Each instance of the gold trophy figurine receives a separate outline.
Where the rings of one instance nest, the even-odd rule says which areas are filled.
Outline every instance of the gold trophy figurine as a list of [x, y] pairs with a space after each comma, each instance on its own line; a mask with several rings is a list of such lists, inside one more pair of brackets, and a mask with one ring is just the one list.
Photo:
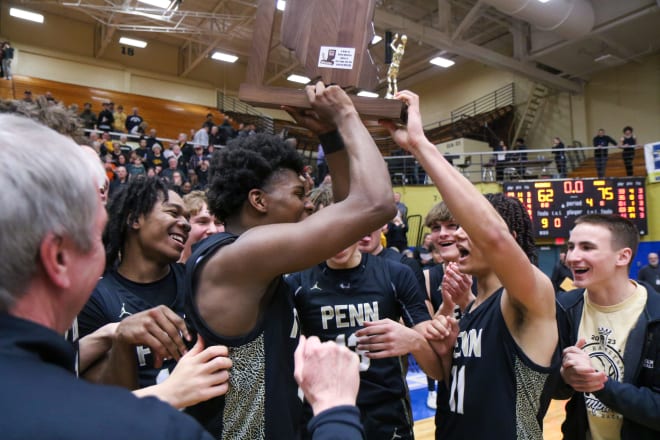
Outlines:
[[387, 99], [393, 99], [398, 90], [397, 83], [397, 79], [401, 60], [404, 54], [407, 41], [407, 36], [402, 34], [399, 45], [396, 44], [399, 39], [398, 32], [394, 37], [390, 45], [393, 51], [392, 61], [388, 69], [387, 76], [388, 86], [387, 93], [385, 97]]

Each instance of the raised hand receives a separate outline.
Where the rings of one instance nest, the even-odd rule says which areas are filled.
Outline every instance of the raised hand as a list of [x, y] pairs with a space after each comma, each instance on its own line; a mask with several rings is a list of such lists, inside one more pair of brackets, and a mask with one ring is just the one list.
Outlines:
[[161, 366], [164, 359], [172, 358], [178, 361], [187, 350], [184, 340], [190, 341], [191, 337], [184, 321], [180, 316], [164, 305], [160, 305], [151, 309], [126, 317], [119, 324], [116, 331], [115, 343], [134, 346], [143, 345], [150, 348], [154, 356], [154, 364], [157, 369]]
[[322, 82], [318, 82], [313, 86], [306, 86], [305, 91], [312, 108], [320, 120], [330, 124], [339, 125], [339, 121], [350, 114], [358, 114], [351, 100], [344, 90], [335, 85], [326, 87]]
[[562, 358], [562, 366], [560, 371], [561, 375], [565, 382], [578, 392], [594, 392], [603, 388], [608, 378], [606, 374], [595, 369], [592, 365], [590, 358], [587, 353], [582, 350], [586, 342], [584, 339], [580, 339], [575, 346], [568, 347], [563, 351]]
[[424, 329], [423, 335], [429, 342], [434, 351], [442, 358], [452, 352], [458, 335], [459, 330], [458, 321], [451, 316], [445, 316], [438, 312], [427, 324]]
[[406, 355], [411, 352], [416, 340], [420, 336], [418, 332], [390, 319], [384, 319], [372, 322], [364, 321], [364, 327], [356, 332], [358, 345], [356, 350], [365, 351], [366, 356], [372, 359], [380, 359], [389, 357]]
[[[472, 285], [472, 276], [461, 272], [455, 262], [449, 262], [446, 266], [442, 282], [443, 306], [446, 299], [446, 295], [450, 297], [452, 302], [458, 305], [462, 312], [464, 310], [470, 302], [474, 300], [474, 296], [471, 291]], [[453, 313], [453, 305], [451, 310]]]
[[285, 110], [296, 122], [299, 125], [308, 129], [318, 136], [319, 135], [331, 132], [337, 129], [333, 121], [321, 120], [318, 114], [314, 110], [308, 109], [301, 109], [288, 106], [281, 106], [281, 109]]
[[153, 387], [145, 388], [144, 395], [154, 394], [177, 408], [182, 409], [224, 394], [228, 391], [230, 371], [232, 362], [228, 355], [228, 347], [216, 345], [205, 348], [203, 339], [199, 335], [196, 344], [181, 358], [168, 378], [162, 383]]
[[333, 342], [327, 342], [321, 343], [317, 337], [313, 336], [308, 339], [301, 335], [299, 343], [294, 355], [295, 363], [294, 377], [304, 393], [306, 399], [311, 405], [315, 415], [326, 409], [340, 405], [355, 405], [360, 380], [358, 368], [359, 363], [358, 356], [347, 348], [340, 346]]
[[397, 145], [414, 154], [414, 150], [426, 140], [422, 124], [422, 120], [419, 105], [419, 96], [409, 91], [406, 90], [395, 93], [394, 98], [402, 101], [408, 106], [407, 113], [407, 126], [400, 125], [390, 120], [382, 120], [378, 122], [386, 128]]

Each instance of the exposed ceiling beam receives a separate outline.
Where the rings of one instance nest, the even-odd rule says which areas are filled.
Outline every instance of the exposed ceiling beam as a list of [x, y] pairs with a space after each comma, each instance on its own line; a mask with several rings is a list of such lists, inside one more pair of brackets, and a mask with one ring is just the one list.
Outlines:
[[[234, 23], [222, 34], [217, 37], [205, 48], [199, 52], [195, 58], [188, 63], [181, 76], [185, 77], [191, 73], [209, 54], [214, 48], [224, 40], [226, 40], [228, 35], [231, 35], [231, 31], [237, 27], [242, 25], [246, 25], [254, 18], [250, 16], [243, 21]], [[248, 14], [248, 10], [251, 7], [245, 7], [240, 15]], [[216, 5], [218, 9], [222, 4], [222, 2]]]
[[[101, 28], [101, 41], [98, 50], [95, 55], [96, 58], [101, 58], [104, 54], [106, 50], [114, 35], [116, 28], [107, 26], [103, 24], [100, 24]], [[108, 22], [112, 22], [113, 14], [108, 18]]]
[[544, 83], [556, 89], [573, 92], [582, 92], [583, 86], [576, 82], [558, 77], [533, 66], [477, 45], [463, 41], [453, 41], [447, 36], [433, 27], [420, 25], [401, 16], [376, 8], [374, 20], [382, 26], [404, 32], [411, 38], [417, 39], [427, 44], [497, 68], [515, 72]]
[[451, 36], [451, 40], [455, 40], [460, 39], [462, 33], [468, 29], [481, 17], [482, 13], [482, 0], [478, 0], [472, 8], [466, 15]]
[[526, 60], [529, 52], [529, 24], [520, 20], [514, 20], [511, 25], [510, 29], [513, 37], [513, 55], [516, 60]]
[[438, 30], [447, 34], [450, 32], [451, 26], [452, 11], [451, 4], [449, 0], [438, 0], [438, 24], [437, 26]]

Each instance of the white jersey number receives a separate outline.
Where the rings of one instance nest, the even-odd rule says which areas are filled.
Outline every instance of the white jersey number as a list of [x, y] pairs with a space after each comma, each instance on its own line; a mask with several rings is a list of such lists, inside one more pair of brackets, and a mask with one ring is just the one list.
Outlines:
[[346, 337], [342, 334], [338, 335], [335, 341], [338, 345], [345, 346], [358, 354], [359, 358], [360, 358], [359, 371], [367, 371], [370, 365], [370, 359], [366, 355], [367, 351], [357, 349], [357, 338], [353, 332], [348, 338], [348, 344], [346, 341]]
[[452, 368], [452, 380], [450, 392], [450, 399], [449, 403], [450, 411], [460, 414], [464, 414], [464, 404], [465, 382], [465, 366], [461, 366], [459, 370], [455, 364]]

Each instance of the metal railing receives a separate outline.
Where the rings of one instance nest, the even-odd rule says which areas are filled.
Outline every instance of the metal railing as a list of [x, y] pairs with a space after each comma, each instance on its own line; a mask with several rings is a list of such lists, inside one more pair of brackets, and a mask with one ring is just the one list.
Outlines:
[[[547, 147], [546, 149], [510, 150], [505, 152], [507, 160], [498, 160], [497, 155], [502, 152], [493, 151], [456, 153], [451, 154], [453, 165], [472, 182], [491, 182], [504, 180], [511, 181], [556, 178], [562, 178], [558, 175], [554, 153], [557, 151]], [[432, 185], [432, 182], [424, 170], [412, 155], [384, 157], [389, 169], [393, 185]], [[566, 158], [567, 173], [579, 168], [587, 157], [593, 156], [592, 151], [598, 147], [584, 147], [578, 142], [574, 142], [572, 146], [568, 146], [563, 150]], [[466, 163], [469, 155], [471, 164], [465, 167], [458, 166]], [[527, 156], [527, 160], [519, 160], [521, 153]], [[609, 147], [610, 151], [618, 151], [618, 147]], [[608, 167], [613, 166], [608, 161]]]
[[511, 83], [479, 98], [456, 109], [451, 112], [451, 122], [454, 122], [466, 117], [471, 117], [503, 107], [515, 104], [515, 90], [514, 83]]
[[259, 131], [273, 134], [274, 130], [274, 125], [273, 118], [262, 113], [252, 106], [232, 96], [226, 95], [225, 93], [218, 91], [217, 94], [217, 109], [224, 113], [230, 113], [247, 116], [245, 121], [238, 121], [241, 122], [248, 122], [255, 123]]

